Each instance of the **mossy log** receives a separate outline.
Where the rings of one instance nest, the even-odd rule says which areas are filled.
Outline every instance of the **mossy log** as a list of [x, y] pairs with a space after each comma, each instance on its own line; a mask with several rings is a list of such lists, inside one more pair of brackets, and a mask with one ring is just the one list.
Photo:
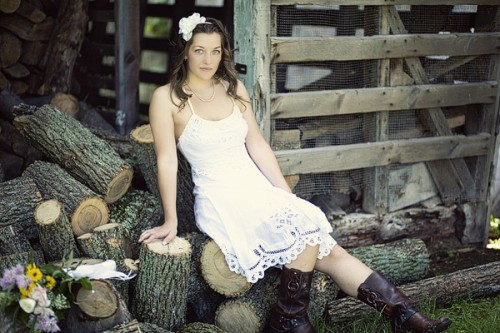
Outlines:
[[185, 324], [186, 317], [188, 280], [191, 257], [191, 246], [187, 240], [176, 236], [169, 244], [163, 245], [161, 240], [156, 240], [141, 247], [140, 254], [140, 269], [137, 278], [133, 304], [133, 313], [138, 320], [148, 322], [174, 331]]
[[51, 262], [67, 258], [70, 252], [73, 251], [73, 255], [79, 256], [78, 250], [71, 226], [71, 225], [62, 205], [57, 199], [52, 199], [41, 202], [37, 207], [34, 214], [36, 224], [38, 228], [40, 243], [44, 254], [47, 261]]
[[192, 256], [189, 279], [188, 285], [189, 285], [187, 297], [187, 322], [200, 322], [212, 324], [215, 322], [215, 314], [217, 309], [225, 298], [224, 296], [216, 292], [207, 284], [202, 275], [200, 264], [201, 251], [203, 246], [210, 238], [206, 235], [201, 233], [194, 232], [192, 233], [184, 234], [181, 236], [190, 242], [192, 249]]
[[0, 225], [0, 254], [4, 256], [7, 255], [19, 253], [28, 252], [33, 250], [28, 240], [22, 231], [19, 226], [13, 225]]
[[67, 172], [57, 164], [41, 161], [36, 161], [23, 171], [23, 176], [30, 177], [36, 184], [43, 196], [44, 200], [57, 199], [62, 203], [71, 223], [72, 229], [75, 237], [92, 231], [96, 227], [108, 223], [109, 217], [108, 206], [102, 198], [86, 186], [74, 178]]
[[25, 177], [18, 177], [14, 179], [0, 183], [0, 225], [14, 225], [26, 231], [26, 236], [31, 239], [31, 236], [37, 237], [36, 230], [34, 227], [34, 220], [33, 213], [35, 210], [38, 203], [42, 201], [42, 196], [38, 188], [32, 179]]
[[[399, 286], [399, 289], [411, 299], [416, 306], [420, 305], [429, 300], [435, 300], [438, 305], [446, 305], [454, 300], [470, 298], [479, 298], [497, 295], [500, 291], [500, 261], [482, 265], [442, 275], [429, 278]], [[327, 313], [330, 322], [346, 322], [374, 312], [375, 310], [363, 303], [351, 297], [348, 297], [334, 301], [330, 305]]]
[[127, 307], [114, 287], [108, 280], [91, 280], [92, 290], [87, 290], [82, 288], [77, 292], [75, 304], [66, 312], [62, 331], [78, 333], [100, 332], [131, 321], [132, 317]]
[[[139, 168], [143, 176], [149, 191], [160, 198], [160, 196], [157, 179], [157, 165], [156, 156], [154, 148], [154, 140], [150, 125], [146, 124], [136, 128], [130, 132], [130, 137], [132, 144], [132, 154], [135, 160], [138, 162]], [[178, 153], [177, 194], [177, 209], [179, 233], [185, 233], [198, 231], [195, 223], [194, 212], [194, 205], [193, 184], [191, 176], [191, 169], [189, 164], [182, 154]]]
[[8, 255], [4, 255], [0, 256], [0, 272], [10, 268], [18, 264], [26, 265], [30, 263], [34, 263], [39, 266], [40, 265], [46, 263], [45, 258], [44, 260], [43, 252], [39, 250], [31, 250], [28, 252], [20, 252]]
[[125, 248], [127, 257], [134, 258], [138, 258], [140, 246], [138, 241], [140, 234], [144, 231], [160, 224], [162, 219], [162, 209], [161, 204], [158, 198], [149, 192], [135, 189], [133, 189], [115, 203], [109, 205], [110, 211], [110, 223], [118, 223], [122, 225], [126, 243]]
[[182, 327], [177, 333], [225, 333], [227, 332], [218, 327], [214, 325], [206, 323], [200, 322], [193, 322], [195, 323], [190, 323]]
[[95, 135], [78, 121], [49, 104], [46, 104], [36, 110], [33, 114], [16, 116], [13, 121], [14, 126], [24, 135], [33, 146], [41, 151], [51, 159], [68, 171], [71, 175], [97, 193], [103, 196], [107, 203], [115, 202], [127, 192], [131, 184], [133, 173], [132, 167], [124, 161], [108, 143]]
[[224, 255], [217, 244], [211, 239], [206, 241], [201, 250], [200, 263], [203, 278], [212, 289], [218, 293], [227, 297], [234, 297], [243, 295], [249, 290], [252, 285], [244, 276], [231, 271], [229, 268]]

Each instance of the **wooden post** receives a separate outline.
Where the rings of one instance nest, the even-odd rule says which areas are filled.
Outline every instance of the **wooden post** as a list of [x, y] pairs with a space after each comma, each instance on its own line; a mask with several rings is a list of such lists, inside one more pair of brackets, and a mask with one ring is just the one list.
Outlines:
[[138, 120], [139, 108], [139, 85], [140, 45], [140, 1], [130, 0], [123, 1], [115, 1], [115, 87], [116, 113], [115, 124], [119, 133], [123, 135], [128, 134], [135, 127]]

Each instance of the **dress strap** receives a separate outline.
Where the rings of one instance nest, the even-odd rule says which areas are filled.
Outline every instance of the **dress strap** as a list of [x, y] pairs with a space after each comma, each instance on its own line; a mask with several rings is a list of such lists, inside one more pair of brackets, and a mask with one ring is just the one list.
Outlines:
[[191, 110], [192, 114], [196, 114], [194, 110], [194, 108], [192, 104], [190, 99], [188, 97], [187, 102]]
[[[219, 79], [217, 79], [222, 85], [224, 88], [227, 94], [227, 92], [228, 88], [224, 82], [223, 80]], [[234, 98], [232, 96], [228, 95], [230, 98], [233, 104], [234, 107], [236, 105], [235, 102]]]

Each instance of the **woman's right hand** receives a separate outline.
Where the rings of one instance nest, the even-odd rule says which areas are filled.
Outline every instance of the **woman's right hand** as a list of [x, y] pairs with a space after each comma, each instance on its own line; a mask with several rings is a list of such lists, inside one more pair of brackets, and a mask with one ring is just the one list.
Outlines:
[[165, 245], [172, 241], [177, 234], [177, 223], [166, 221], [163, 225], [152, 228], [145, 231], [141, 234], [139, 238], [139, 242], [149, 243], [156, 239], [163, 239], [161, 244]]

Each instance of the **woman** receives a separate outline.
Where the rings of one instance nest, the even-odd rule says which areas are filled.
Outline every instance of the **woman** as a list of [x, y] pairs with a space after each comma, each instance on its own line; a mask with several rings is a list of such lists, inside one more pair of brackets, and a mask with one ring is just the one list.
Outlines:
[[219, 245], [231, 270], [245, 276], [248, 281], [254, 282], [263, 277], [265, 270], [272, 266], [282, 267], [281, 283], [276, 306], [269, 319], [266, 332], [280, 332], [307, 333], [316, 332], [308, 319], [307, 312], [313, 269], [330, 275], [344, 292], [365, 302], [378, 309], [392, 322], [393, 332], [442, 332], [452, 323], [447, 318], [432, 320], [417, 312], [408, 298], [379, 273], [372, 270], [344, 250], [330, 235], [333, 229], [320, 209], [308, 202], [295, 196], [285, 181], [273, 152], [261, 134], [250, 104], [250, 98], [243, 84], [237, 79], [227, 31], [218, 20], [205, 18], [196, 13], [180, 21], [180, 33], [170, 83], [156, 89], [151, 100], [149, 117], [154, 139], [158, 165], [158, 182], [165, 214], [164, 223], [141, 234], [139, 241], [147, 243], [155, 239], [162, 239], [165, 245], [177, 235], [176, 195], [177, 149], [183, 153], [191, 165], [194, 184], [196, 222], [198, 227]]

